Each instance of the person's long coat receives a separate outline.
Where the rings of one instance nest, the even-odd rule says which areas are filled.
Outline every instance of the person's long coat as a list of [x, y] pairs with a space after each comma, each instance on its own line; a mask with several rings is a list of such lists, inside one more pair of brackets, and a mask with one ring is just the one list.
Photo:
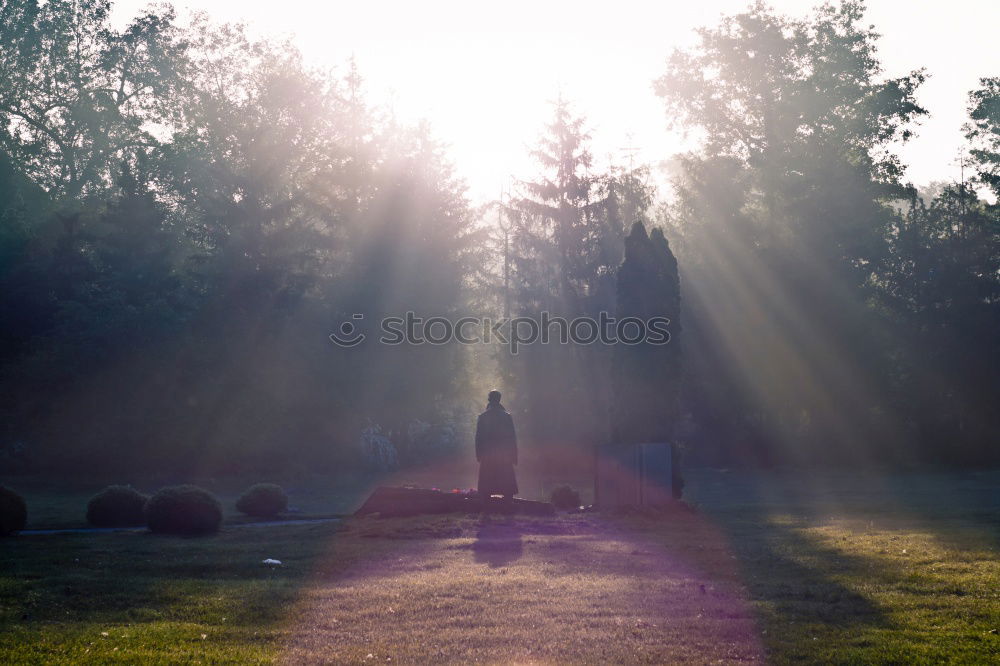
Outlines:
[[512, 496], [518, 492], [514, 468], [517, 462], [517, 441], [512, 417], [499, 403], [492, 403], [478, 418], [476, 432], [476, 455], [480, 464], [478, 490], [480, 494], [487, 497], [491, 495], [508, 495]]

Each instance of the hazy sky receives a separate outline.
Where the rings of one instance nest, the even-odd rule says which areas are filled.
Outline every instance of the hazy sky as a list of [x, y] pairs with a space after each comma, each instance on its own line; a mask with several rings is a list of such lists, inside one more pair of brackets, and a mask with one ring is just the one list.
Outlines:
[[[349, 1], [269, 0], [177, 0], [174, 4], [183, 16], [188, 8], [202, 9], [220, 21], [246, 21], [256, 34], [290, 35], [310, 60], [323, 65], [341, 65], [354, 53], [373, 101], [392, 104], [401, 119], [428, 118], [437, 136], [448, 144], [458, 172], [467, 180], [473, 200], [493, 199], [510, 175], [531, 176], [535, 169], [525, 154], [551, 113], [546, 103], [561, 91], [587, 119], [593, 137], [592, 150], [600, 163], [628, 163], [625, 146], [637, 147], [636, 162], [659, 162], [684, 146], [681, 138], [666, 131], [663, 107], [651, 90], [651, 81], [662, 73], [665, 59], [675, 47], [693, 44], [693, 28], [717, 23], [719, 16], [746, 9], [747, 0], [647, 1], [622, 0], [604, 1], [353, 0]], [[1000, 76], [1000, 49], [997, 44], [1000, 9], [999, 0], [870, 0], [868, 18], [883, 35], [879, 49], [888, 76], [925, 66], [931, 77], [920, 92], [920, 101], [932, 113], [901, 153], [914, 183], [957, 178], [956, 154], [961, 144], [967, 92], [984, 76]], [[811, 0], [775, 0], [770, 4], [783, 13], [803, 15], [816, 3]], [[147, 4], [146, 0], [118, 0], [116, 17], [130, 17]]]

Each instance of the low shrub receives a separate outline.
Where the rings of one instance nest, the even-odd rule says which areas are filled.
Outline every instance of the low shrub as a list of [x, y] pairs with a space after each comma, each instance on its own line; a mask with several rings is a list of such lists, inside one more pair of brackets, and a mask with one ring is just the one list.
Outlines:
[[130, 486], [113, 485], [105, 488], [89, 500], [87, 507], [86, 518], [89, 524], [99, 527], [125, 527], [140, 526], [146, 524], [144, 508], [149, 497], [137, 491]]
[[581, 502], [579, 492], [568, 485], [561, 485], [553, 490], [551, 494], [551, 501], [554, 506], [559, 509], [571, 509], [580, 506]]
[[257, 517], [274, 517], [288, 509], [288, 498], [284, 490], [279, 485], [271, 483], [259, 483], [252, 486], [243, 493], [236, 502], [237, 510], [247, 515]]
[[0, 486], [0, 536], [9, 536], [25, 528], [27, 515], [27, 508], [24, 499], [17, 493], [10, 489]]
[[219, 530], [222, 520], [222, 506], [218, 499], [208, 491], [193, 485], [179, 485], [163, 488], [155, 493], [146, 504], [145, 509], [146, 520], [150, 530], [156, 533], [196, 536], [214, 533]]

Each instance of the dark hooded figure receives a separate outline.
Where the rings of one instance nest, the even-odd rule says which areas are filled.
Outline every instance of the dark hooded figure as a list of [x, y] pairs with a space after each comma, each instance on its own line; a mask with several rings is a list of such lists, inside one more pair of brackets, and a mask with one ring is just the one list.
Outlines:
[[518, 491], [514, 468], [517, 463], [517, 441], [512, 417], [500, 403], [501, 393], [495, 390], [489, 393], [487, 410], [478, 416], [475, 441], [477, 459], [480, 464], [478, 491], [485, 500], [492, 495], [503, 495], [505, 501], [510, 501]]

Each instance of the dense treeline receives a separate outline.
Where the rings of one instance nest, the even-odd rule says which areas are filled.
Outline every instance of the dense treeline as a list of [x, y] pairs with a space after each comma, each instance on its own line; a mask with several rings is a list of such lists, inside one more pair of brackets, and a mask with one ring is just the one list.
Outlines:
[[808, 20], [779, 17], [761, 5], [701, 32], [698, 48], [674, 54], [656, 88], [674, 121], [704, 134], [701, 149], [683, 157], [675, 198], [662, 217], [677, 240], [685, 287], [690, 363], [687, 403], [699, 430], [691, 443], [716, 459], [841, 460], [987, 462], [1000, 460], [1000, 252], [1000, 208], [978, 198], [976, 185], [997, 189], [996, 171], [1000, 132], [1000, 88], [992, 78], [970, 95], [969, 139], [977, 180], [947, 185], [931, 197], [902, 182], [903, 166], [892, 150], [911, 136], [915, 121], [927, 113], [914, 98], [926, 74], [920, 70], [896, 79], [883, 78], [877, 52], [877, 34], [865, 24], [861, 2], [821, 6]]
[[474, 208], [428, 128], [403, 126], [390, 113], [370, 105], [353, 62], [337, 73], [312, 69], [290, 43], [252, 40], [239, 25], [215, 25], [202, 16], [182, 27], [169, 8], [150, 10], [118, 31], [109, 22], [110, 3], [99, 0], [3, 0], [0, 7], [0, 439], [5, 464], [35, 467], [237, 471], [359, 464], [359, 435], [393, 444], [403, 461], [425, 459], [443, 440], [464, 442], [444, 425], [467, 423], [491, 377], [499, 376], [526, 443], [543, 449], [556, 470], [573, 457], [588, 465], [594, 445], [610, 440], [614, 354], [604, 345], [534, 345], [513, 354], [451, 345], [337, 347], [326, 337], [347, 320], [377, 338], [380, 317], [489, 315], [591, 317], [617, 311], [616, 276], [633, 222], [661, 227], [679, 261], [682, 299], [684, 382], [674, 433], [694, 457], [710, 461], [943, 461], [966, 464], [1000, 461], [1000, 206], [988, 202], [1000, 194], [1000, 79], [987, 79], [969, 96], [969, 180], [919, 191], [903, 181], [903, 166], [893, 152], [926, 113], [914, 99], [924, 72], [886, 80], [860, 2], [824, 6], [805, 20], [783, 17], [760, 5], [701, 32], [698, 47], [673, 54], [655, 87], [671, 121], [704, 138], [697, 150], [680, 157], [672, 191], [656, 193], [647, 167], [594, 169], [584, 120], [561, 98], [536, 150], [540, 177], [523, 181], [499, 210], [509, 243], [509, 289], [504, 289], [504, 240], [487, 211]]
[[[762, 4], [700, 31], [698, 47], [674, 53], [654, 87], [664, 103], [668, 121], [702, 138], [698, 149], [682, 156], [665, 203], [652, 212], [654, 197], [644, 168], [592, 175], [584, 124], [560, 103], [536, 154], [544, 176], [523, 184], [511, 205], [515, 314], [537, 315], [542, 309], [568, 317], [614, 309], [614, 275], [621, 259], [624, 231], [636, 218], [663, 226], [677, 253], [682, 273], [684, 335], [678, 337], [685, 358], [683, 406], [673, 433], [694, 459], [710, 462], [909, 462], [994, 463], [1000, 460], [1000, 324], [1000, 207], [979, 197], [1000, 194], [1000, 82], [988, 78], [970, 95], [969, 160], [977, 178], [921, 193], [903, 181], [904, 167], [892, 150], [910, 138], [924, 110], [914, 96], [927, 75], [921, 69], [895, 79], [884, 78], [877, 52], [878, 35], [865, 24], [862, 2], [820, 6], [807, 20], [779, 16]], [[531, 427], [554, 445], [605, 441], [614, 372], [600, 348], [580, 347], [561, 350], [530, 349], [502, 363], [534, 415]]]
[[0, 18], [0, 128], [2, 204], [2, 394], [4, 439], [34, 466], [253, 469], [353, 462], [359, 433], [369, 418], [402, 432], [413, 418], [445, 419], [463, 385], [456, 349], [446, 348], [339, 349], [326, 336], [353, 314], [410, 311], [451, 315], [466, 303], [464, 284], [476, 250], [471, 211], [461, 186], [425, 127], [406, 127], [365, 103], [360, 76], [351, 63], [343, 77], [309, 69], [291, 44], [251, 41], [240, 26], [216, 26], [203, 19], [181, 29], [168, 9], [139, 16], [120, 32], [109, 26], [107, 1], [3, 2]]

